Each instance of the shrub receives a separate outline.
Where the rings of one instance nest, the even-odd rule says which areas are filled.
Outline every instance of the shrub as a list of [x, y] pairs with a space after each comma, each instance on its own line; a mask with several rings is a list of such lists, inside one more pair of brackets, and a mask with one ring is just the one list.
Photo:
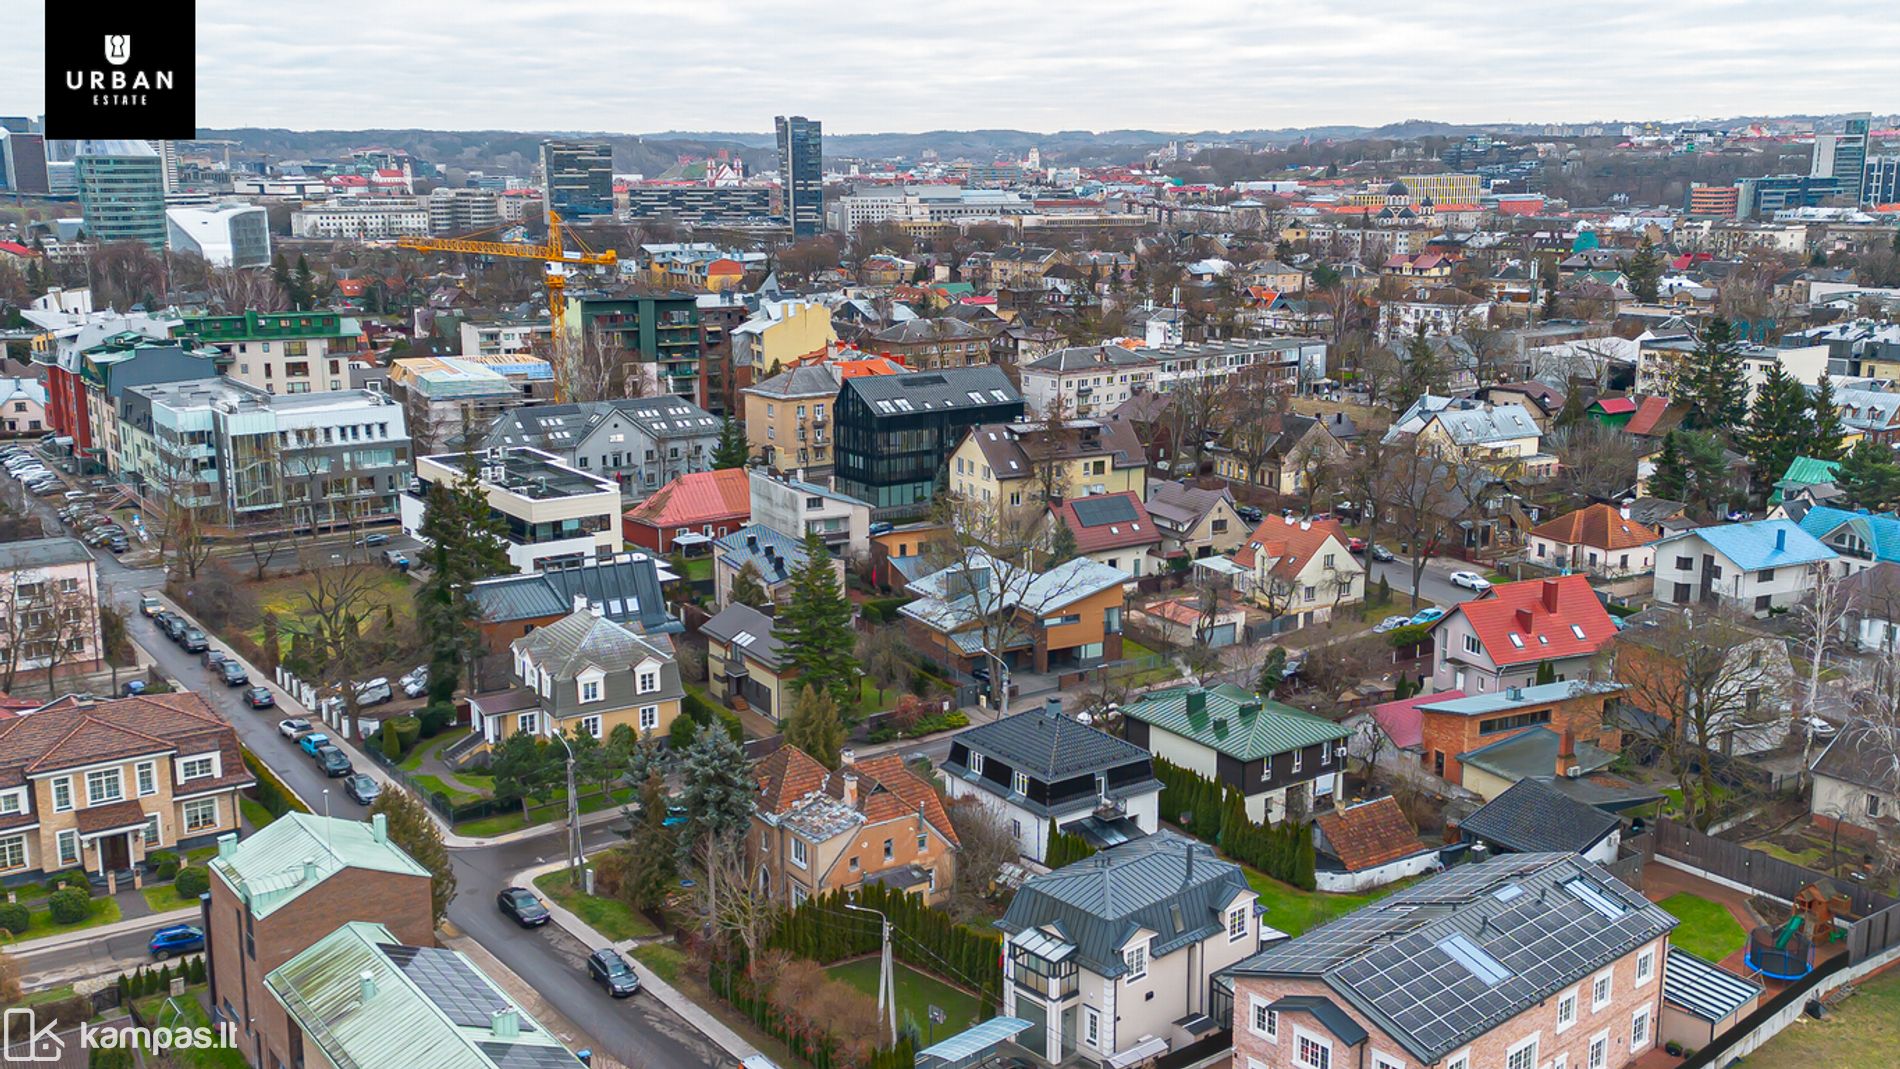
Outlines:
[[206, 892], [209, 887], [208, 870], [201, 866], [189, 866], [180, 869], [175, 880], [174, 889], [179, 896], [185, 898], [196, 898]]
[[735, 742], [743, 745], [746, 740], [745, 730], [742, 722], [736, 713], [720, 708], [717, 712], [719, 721], [725, 728], [730, 738]]
[[162, 882], [174, 879], [179, 871], [180, 863], [175, 859], [159, 863], [155, 866], [154, 873], [156, 879]]
[[384, 721], [385, 730], [393, 725], [401, 752], [407, 753], [420, 738], [422, 727], [420, 719], [411, 714]]
[[691, 715], [680, 715], [673, 721], [668, 734], [668, 746], [676, 752], [681, 752], [690, 747], [701, 725]]
[[66, 888], [55, 893], [48, 899], [49, 913], [56, 923], [70, 925], [86, 920], [91, 914], [90, 898], [83, 892], [73, 888]]
[[17, 935], [25, 933], [30, 922], [30, 913], [25, 905], [17, 903], [0, 903], [0, 927]]
[[245, 765], [258, 781], [251, 792], [256, 801], [275, 817], [280, 817], [290, 811], [309, 812], [308, 807], [301, 803], [276, 774], [261, 762], [246, 748], [242, 753]]
[[419, 720], [421, 738], [431, 738], [453, 725], [456, 719], [456, 709], [453, 702], [445, 699], [432, 701], [423, 708]]
[[682, 701], [682, 712], [696, 724], [711, 724], [716, 719], [717, 711], [713, 705], [692, 691], [688, 691]]
[[82, 870], [72, 869], [56, 874], [46, 885], [48, 893], [56, 893], [64, 889], [74, 889], [90, 896], [92, 887], [90, 880]]

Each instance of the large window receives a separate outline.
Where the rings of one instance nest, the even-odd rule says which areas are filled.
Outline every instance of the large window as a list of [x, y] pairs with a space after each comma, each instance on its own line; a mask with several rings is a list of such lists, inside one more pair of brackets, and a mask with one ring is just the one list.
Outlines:
[[56, 840], [59, 865], [64, 866], [76, 865], [80, 862], [80, 843], [77, 831], [73, 829], [67, 829], [58, 833]]
[[185, 781], [210, 777], [215, 774], [214, 758], [207, 756], [187, 759], [180, 762], [180, 780]]
[[1296, 1052], [1296, 1064], [1307, 1069], [1330, 1069], [1330, 1044], [1316, 1037], [1300, 1032]]
[[1536, 1069], [1538, 1050], [1538, 1038], [1534, 1036], [1509, 1050], [1507, 1056], [1505, 1069]]
[[1127, 970], [1126, 980], [1131, 983], [1144, 979], [1148, 970], [1148, 946], [1145, 944], [1125, 950], [1124, 959]]
[[1587, 1069], [1607, 1069], [1608, 1033], [1603, 1033], [1592, 1038], [1588, 1047], [1587, 1062]]
[[123, 779], [120, 769], [92, 770], [86, 774], [86, 791], [89, 805], [99, 805], [123, 800]]
[[217, 798], [205, 798], [189, 801], [184, 804], [183, 811], [186, 832], [215, 827], [219, 823]]
[[1253, 996], [1250, 1015], [1250, 1031], [1268, 1040], [1277, 1042], [1278, 1022], [1277, 1011], [1271, 1010], [1269, 1001], [1258, 996]]
[[1650, 1008], [1645, 1005], [1635, 1011], [1632, 1018], [1630, 1048], [1632, 1052], [1642, 1049], [1649, 1044]]
[[0, 872], [6, 872], [24, 868], [26, 864], [26, 840], [24, 834], [8, 838], [0, 839]]
[[136, 768], [137, 789], [140, 796], [146, 796], [157, 792], [156, 777], [156, 767], [153, 762], [140, 763]]

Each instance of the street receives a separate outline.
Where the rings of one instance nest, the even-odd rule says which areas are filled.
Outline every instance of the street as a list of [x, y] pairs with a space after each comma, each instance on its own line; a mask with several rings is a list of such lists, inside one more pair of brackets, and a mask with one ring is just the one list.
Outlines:
[[[1450, 573], [1461, 570], [1485, 571], [1472, 565], [1444, 558], [1428, 559], [1419, 588], [1419, 608], [1434, 605], [1445, 607], [1471, 600], [1478, 596], [1475, 591], [1453, 585], [1449, 580]], [[1367, 591], [1375, 589], [1382, 578], [1386, 580], [1394, 595], [1392, 611], [1395, 615], [1412, 611], [1410, 597], [1413, 588], [1411, 561], [1401, 558], [1391, 562], [1368, 562]]]

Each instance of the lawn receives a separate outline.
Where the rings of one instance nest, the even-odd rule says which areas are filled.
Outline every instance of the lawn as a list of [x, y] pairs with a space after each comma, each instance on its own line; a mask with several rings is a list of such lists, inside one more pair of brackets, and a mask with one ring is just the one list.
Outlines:
[[[920, 1033], [930, 1030], [929, 1006], [934, 1005], [945, 1011], [945, 1023], [941, 1026], [947, 1036], [976, 1022], [981, 1008], [976, 997], [902, 963], [894, 963], [894, 982], [900, 1028], [914, 1025]], [[880, 960], [873, 957], [834, 965], [825, 970], [830, 976], [875, 997], [878, 987]]]
[[535, 887], [554, 901], [570, 911], [602, 935], [616, 942], [656, 935], [658, 931], [645, 917], [623, 902], [610, 898], [586, 894], [575, 887], [567, 870], [562, 868], [534, 879]]
[[[300, 595], [306, 588], [307, 577], [293, 576], [249, 585], [260, 613], [271, 612], [279, 619], [281, 650], [288, 651], [288, 638], [282, 627], [284, 623], [299, 618], [298, 610], [304, 603]], [[412, 581], [402, 573], [387, 569], [365, 598], [368, 608], [361, 615], [364, 627], [378, 626], [385, 605], [397, 619], [407, 619], [413, 615]], [[249, 637], [261, 646], [263, 641], [262, 623], [248, 632]]]
[[[185, 995], [169, 1000], [181, 1012], [175, 1013], [167, 1007], [167, 997], [161, 995], [139, 1000], [137, 1006], [143, 1018], [157, 1027], [184, 1027], [210, 1029], [210, 1022], [199, 1000], [203, 988], [187, 988]], [[250, 1069], [240, 1048], [182, 1046], [169, 1051], [170, 1063], [181, 1069]]]
[[418, 771], [426, 758], [437, 750], [460, 739], [468, 733], [466, 729], [455, 729], [442, 732], [433, 738], [421, 741], [402, 761], [399, 766], [403, 771], [412, 772]]
[[184, 898], [177, 893], [173, 884], [167, 883], [147, 886], [141, 890], [142, 897], [155, 912], [163, 913], [186, 908], [197, 908], [200, 902], [195, 898]]
[[241, 813], [246, 823], [254, 829], [260, 829], [267, 826], [276, 819], [263, 805], [247, 797], [240, 796], [239, 801]]
[[684, 561], [684, 568], [681, 574], [684, 579], [695, 582], [710, 581], [714, 578], [714, 559], [710, 556], [690, 558]]
[[1744, 946], [1747, 934], [1728, 910], [1720, 904], [1683, 892], [1664, 898], [1658, 905], [1681, 922], [1671, 935], [1670, 942], [1699, 957], [1718, 963]]
[[652, 943], [636, 946], [631, 949], [631, 955], [669, 985], [677, 982], [687, 960], [685, 952], [670, 944]]
[[[518, 807], [512, 807], [509, 811], [459, 823], [455, 830], [464, 836], [485, 837], [498, 835], [526, 828], [530, 823], [537, 824], [565, 821], [567, 810], [564, 802], [550, 801], [532, 806], [532, 820], [525, 818]], [[621, 788], [608, 795], [595, 793], [582, 798], [579, 808], [584, 815], [607, 807], [624, 805], [633, 799], [635, 792], [630, 788]]]
[[484, 795], [464, 788], [458, 785], [452, 786], [433, 774], [416, 773], [410, 776], [410, 780], [418, 787], [431, 794], [439, 793], [447, 797], [452, 806], [464, 805], [479, 801]]
[[1363, 894], [1336, 894], [1304, 891], [1251, 868], [1242, 866], [1248, 881], [1266, 907], [1262, 922], [1293, 937], [1403, 888], [1409, 881], [1392, 884]]
[[31, 1005], [58, 1001], [72, 996], [76, 993], [74, 987], [69, 984], [24, 994], [22, 1005]]
[[43, 938], [49, 936], [109, 924], [121, 919], [120, 907], [113, 898], [100, 896], [90, 899], [91, 916], [77, 924], [63, 925], [54, 922], [48, 910], [42, 908], [31, 911], [28, 930], [22, 937], [14, 937], [0, 929], [0, 944]]
[[1128, 685], [1132, 687], [1142, 687], [1164, 682], [1178, 675], [1178, 670], [1171, 661], [1154, 650], [1124, 635], [1122, 656], [1126, 660], [1132, 661], [1150, 657], [1159, 657], [1163, 663], [1153, 667], [1137, 669], [1127, 668], [1117, 670], [1117, 674], [1126, 673]]
[[1820, 1069], [1884, 1069], [1894, 1064], [1895, 1050], [1900, 1047], [1900, 971], [1892, 971], [1859, 985], [1857, 992], [1837, 1006], [1826, 1020], [1816, 1020], [1802, 1016], [1748, 1058], [1749, 1063], [1764, 1066], [1811, 1066]]

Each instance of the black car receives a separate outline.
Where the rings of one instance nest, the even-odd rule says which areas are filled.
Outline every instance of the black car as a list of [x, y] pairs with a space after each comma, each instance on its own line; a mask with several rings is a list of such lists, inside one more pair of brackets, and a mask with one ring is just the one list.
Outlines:
[[250, 683], [248, 675], [243, 667], [234, 660], [227, 659], [220, 662], [217, 670], [224, 683], [228, 686], [244, 686]]
[[351, 799], [365, 806], [373, 804], [381, 793], [381, 784], [368, 774], [352, 774], [345, 780], [344, 789]]
[[187, 627], [178, 641], [182, 648], [188, 653], [201, 653], [208, 649], [208, 638], [204, 632], [196, 628]]
[[587, 966], [590, 977], [601, 984], [613, 998], [632, 996], [640, 989], [640, 983], [637, 975], [623, 956], [611, 948], [602, 948], [591, 953], [588, 958]]
[[511, 917], [522, 927], [533, 927], [547, 924], [551, 917], [545, 906], [527, 889], [515, 885], [502, 890], [497, 897], [497, 905], [503, 913]]
[[156, 626], [169, 638], [175, 642], [182, 638], [188, 627], [183, 618], [176, 614], [168, 611], [161, 611], [154, 619]]
[[1263, 513], [1261, 509], [1250, 505], [1236, 505], [1233, 510], [1242, 519], [1250, 523], [1259, 524], [1263, 519]]
[[207, 649], [202, 655], [201, 660], [204, 666], [215, 673], [227, 658], [226, 654], [221, 651]]
[[269, 689], [263, 686], [252, 686], [245, 694], [246, 701], [251, 708], [258, 709], [269, 708], [275, 705], [274, 697]]
[[1370, 546], [1368, 554], [1375, 562], [1391, 562], [1396, 559], [1394, 553], [1382, 546], [1375, 543]]
[[316, 756], [320, 766], [328, 777], [333, 778], [351, 775], [354, 768], [347, 756], [338, 747], [325, 745], [319, 749]]

